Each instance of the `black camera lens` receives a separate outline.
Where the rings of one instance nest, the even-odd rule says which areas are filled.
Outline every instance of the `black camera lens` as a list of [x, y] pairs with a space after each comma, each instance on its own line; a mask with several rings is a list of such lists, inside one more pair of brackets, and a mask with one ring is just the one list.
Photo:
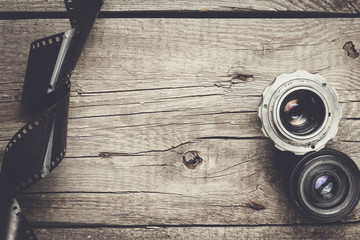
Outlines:
[[318, 152], [311, 153], [303, 158], [296, 166], [292, 174], [290, 182], [290, 191], [292, 199], [295, 204], [304, 215], [315, 221], [322, 222], [332, 222], [340, 220], [349, 214], [356, 206], [359, 200], [359, 196], [360, 172], [353, 160], [343, 153], [333, 150], [322, 150]]
[[325, 119], [326, 112], [324, 103], [318, 95], [311, 91], [307, 90], [298, 90], [291, 93], [285, 97], [280, 106], [280, 117], [282, 125], [291, 133], [298, 136], [302, 136], [310, 134], [314, 132], [320, 128], [323, 123]]

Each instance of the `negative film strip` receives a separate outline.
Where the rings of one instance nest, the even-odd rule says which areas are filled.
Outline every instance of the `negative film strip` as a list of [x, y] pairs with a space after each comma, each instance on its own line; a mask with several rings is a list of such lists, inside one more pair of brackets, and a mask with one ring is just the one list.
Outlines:
[[0, 240], [37, 239], [25, 218], [17, 201], [16, 197], [26, 189], [49, 174], [63, 159], [66, 151], [67, 131], [70, 84], [70, 78], [84, 45], [104, 0], [65, 0], [65, 5], [69, 16], [72, 29], [68, 31], [35, 41], [31, 44], [22, 97], [22, 102], [28, 112], [34, 117], [14, 135], [6, 147], [0, 175]]

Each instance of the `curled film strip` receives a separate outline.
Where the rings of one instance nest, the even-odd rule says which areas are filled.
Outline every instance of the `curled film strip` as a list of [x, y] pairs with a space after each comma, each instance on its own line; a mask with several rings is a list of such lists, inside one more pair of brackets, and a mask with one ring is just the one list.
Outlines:
[[16, 199], [19, 194], [29, 187], [49, 174], [63, 159], [66, 151], [66, 146], [69, 100], [70, 84], [70, 78], [84, 45], [104, 0], [65, 0], [65, 5], [69, 16], [72, 29], [68, 31], [35, 41], [31, 44], [22, 97], [22, 103], [32, 116], [32, 120], [23, 127], [12, 137], [5, 150], [0, 176], [0, 240], [32, 240], [37, 239], [24, 216]]

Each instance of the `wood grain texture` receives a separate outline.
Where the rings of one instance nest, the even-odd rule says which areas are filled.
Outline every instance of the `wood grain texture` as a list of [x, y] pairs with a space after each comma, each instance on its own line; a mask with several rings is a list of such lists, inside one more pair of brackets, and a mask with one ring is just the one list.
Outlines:
[[[170, 1], [164, 0], [150, 0], [146, 1], [124, 0], [120, 1], [116, 0], [106, 0], [102, 9], [102, 11], [273, 11], [271, 12], [282, 11], [311, 12], [325, 12], [348, 13], [354, 13], [359, 12], [360, 6], [360, 2], [357, 0], [326, 0], [328, 1], [316, 0], [287, 1], [279, 0], [258, 0], [238, 1], [224, 0], [220, 1], [212, 0], [203, 0], [199, 1], [181, 0]], [[39, 12], [64, 11], [63, 0], [16, 0], [12, 1], [6, 0], [0, 0], [0, 8], [2, 12]]]
[[35, 230], [40, 239], [51, 239], [55, 240], [66, 239], [97, 239], [95, 240], [110, 239], [174, 239], [178, 240], [183, 239], [267, 239], [342, 239], [352, 239], [359, 234], [358, 224], [345, 225], [341, 225], [334, 226], [273, 226], [251, 227], [167, 227], [128, 228], [98, 228], [92, 229], [88, 228], [74, 229], [43, 229]]
[[[19, 199], [30, 222], [41, 229], [37, 232], [45, 238], [51, 234], [65, 238], [69, 232], [80, 239], [87, 234], [99, 239], [103, 236], [137, 236], [185, 238], [198, 236], [202, 232], [222, 238], [226, 234], [233, 239], [240, 231], [255, 237], [262, 237], [268, 230], [275, 236], [293, 237], [302, 233], [309, 237], [324, 235], [331, 229], [333, 238], [355, 237], [357, 224], [336, 225], [336, 228], [303, 226], [308, 221], [296, 213], [286, 193], [287, 180], [280, 169], [287, 167], [268, 139], [264, 139], [257, 115], [263, 89], [278, 75], [300, 69], [323, 75], [338, 92], [343, 112], [339, 134], [329, 145], [348, 154], [360, 165], [360, 155], [358, 149], [360, 69], [359, 58], [348, 58], [342, 46], [351, 40], [357, 49], [360, 45], [360, 19], [98, 19], [72, 78], [72, 85], [67, 154], [61, 165], [45, 180], [38, 183]], [[0, 71], [0, 148], [4, 149], [7, 141], [28, 119], [19, 103], [27, 59], [30, 41], [68, 29], [68, 20], [18, 20], [0, 21], [1, 38]], [[87, 229], [82, 227], [101, 226], [139, 226], [166, 225], [184, 226], [199, 225], [239, 226], [235, 228], [166, 228], [151, 232], [141, 229]], [[183, 153], [195, 149], [203, 160], [193, 171], [183, 165]], [[358, 207], [344, 222], [356, 222], [360, 220], [360, 208]], [[47, 229], [43, 226], [61, 226], [65, 229]], [[241, 226], [264, 225], [270, 225], [256, 228]]]

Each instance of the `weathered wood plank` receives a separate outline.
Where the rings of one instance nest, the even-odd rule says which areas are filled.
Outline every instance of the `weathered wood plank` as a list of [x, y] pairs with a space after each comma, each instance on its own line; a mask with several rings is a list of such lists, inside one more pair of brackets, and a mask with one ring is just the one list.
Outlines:
[[[280, 169], [291, 170], [286, 168], [286, 160], [279, 160], [281, 156], [275, 153], [272, 146], [267, 140], [242, 140], [208, 139], [192, 143], [188, 143], [172, 149], [139, 154], [134, 156], [118, 153], [104, 153], [98, 158], [66, 158], [48, 179], [29, 189], [28, 194], [19, 198], [30, 220], [37, 224], [70, 225], [109, 225], [144, 225], [169, 224], [176, 225], [189, 224], [251, 225], [266, 224], [290, 224], [308, 221], [296, 214], [287, 194], [287, 179]], [[183, 154], [190, 150], [196, 150], [203, 161], [194, 169], [186, 168], [183, 163]], [[344, 221], [359, 221], [360, 207]], [[250, 208], [253, 202], [264, 206], [263, 211]], [[338, 146], [338, 149], [348, 153], [347, 146]], [[359, 152], [353, 156], [359, 165]]]
[[35, 231], [40, 239], [51, 239], [55, 240], [66, 239], [94, 239], [98, 240], [103, 239], [175, 239], [175, 240], [186, 239], [272, 239], [354, 239], [358, 238], [359, 228], [359, 224], [340, 224], [342, 225], [322, 226], [274, 226], [252, 227], [165, 227], [129, 228], [82, 228], [78, 229], [74, 228], [48, 229], [36, 229]]
[[[236, 1], [226, 0], [219, 1], [211, 0], [194, 1], [186, 0], [178, 0], [169, 2], [165, 0], [135, 1], [126, 1], [106, 0], [102, 9], [104, 11], [277, 11], [322, 12], [354, 13], [359, 12], [360, 4], [358, 1], [344, 0], [330, 0], [326, 1], [316, 0], [290, 1], [273, 0], [269, 1], [263, 0]], [[63, 0], [16, 0], [12, 1], [6, 0], [0, 0], [0, 9], [4, 12], [26, 12], [33, 11], [37, 12], [50, 11], [64, 11]]]
[[[292, 224], [307, 222], [295, 213], [286, 194], [286, 179], [280, 176], [279, 167], [283, 165], [278, 162], [271, 143], [263, 137], [256, 111], [264, 88], [278, 75], [300, 69], [323, 75], [338, 91], [344, 112], [340, 134], [330, 145], [349, 154], [359, 165], [358, 138], [354, 129], [358, 128], [360, 59], [348, 57], [343, 48], [345, 42], [352, 41], [357, 48], [360, 44], [360, 19], [126, 19], [99, 19], [89, 40], [72, 79], [73, 84], [71, 101], [67, 158], [48, 178], [31, 188], [21, 199], [29, 220], [38, 225], [70, 226], [75, 225], [167, 225], [217, 224], [224, 225]], [[0, 21], [2, 54], [0, 54], [0, 119], [2, 123], [0, 130], [0, 148], [4, 148], [7, 141], [28, 117], [24, 115], [19, 102], [30, 39], [35, 39], [69, 29], [66, 20], [23, 20], [19, 21]], [[197, 150], [204, 161], [192, 171], [183, 165], [183, 154], [190, 150]], [[344, 221], [358, 221], [360, 217], [359, 208]], [[251, 206], [253, 200], [264, 206], [264, 210], [254, 210]], [[252, 75], [245, 82], [243, 75]]]
[[[54, 171], [53, 176], [28, 191], [41, 191], [36, 194], [23, 195], [20, 200], [30, 221], [40, 223], [50, 223], [58, 225], [85, 224], [106, 225], [110, 223], [115, 225], [190, 224], [230, 224], [245, 223], [250, 224], [298, 222], [299, 218], [294, 213], [288, 202], [285, 192], [280, 190], [279, 178], [272, 178], [276, 175], [274, 165], [271, 160], [272, 150], [268, 141], [246, 140], [242, 141], [232, 140], [207, 140], [196, 143], [189, 143], [167, 151], [145, 153], [138, 156], [120, 156], [103, 154], [102, 157], [92, 158], [65, 159], [64, 164]], [[189, 169], [183, 165], [183, 154], [189, 150], [196, 150], [203, 161], [194, 169]], [[249, 206], [253, 202], [264, 205], [265, 210], [257, 211]], [[53, 192], [46, 194], [40, 193], [47, 191]], [[98, 216], [93, 219], [89, 215]], [[42, 207], [42, 211], [37, 210]]]
[[[186, 124], [189, 134], [170, 144], [177, 145], [195, 137], [222, 136], [237, 137], [241, 136], [252, 137], [262, 136], [256, 120], [256, 113], [262, 91], [275, 77], [284, 72], [290, 72], [300, 68], [319, 73], [326, 77], [339, 92], [344, 112], [344, 119], [359, 117], [359, 97], [355, 90], [359, 89], [359, 60], [347, 57], [342, 47], [347, 41], [351, 40], [358, 45], [360, 23], [357, 19], [248, 20], [244, 19], [216, 20], [205, 19], [201, 20], [137, 19], [101, 19], [96, 26], [73, 78], [69, 136], [79, 142], [78, 135], [91, 141], [84, 144], [84, 152], [75, 147], [76, 153], [81, 155], [90, 154], [87, 146], [100, 143], [103, 136], [114, 136], [114, 126], [126, 136], [133, 134], [137, 136], [137, 145], [125, 138], [118, 139], [115, 135], [114, 141], [125, 148], [127, 153], [170, 148], [169, 143], [161, 149], [159, 141], [152, 142], [158, 147], [140, 144], [147, 134], [157, 136], [159, 132], [165, 131], [164, 135], [169, 135], [168, 131], [179, 132]], [[29, 41], [67, 28], [68, 23], [64, 20], [30, 20], [26, 21], [2, 21], [2, 30], [5, 34], [1, 41], [5, 49], [1, 57], [1, 76], [4, 82], [2, 86], [2, 119], [11, 123], [3, 127], [0, 139], [9, 139], [13, 133], [21, 125], [24, 118], [19, 103], [10, 109], [8, 101], [19, 101], [26, 64], [27, 47]], [[339, 135], [340, 139], [357, 141], [357, 137], [341, 130]], [[238, 78], [239, 74], [252, 75], [248, 82]], [[344, 125], [356, 126], [357, 121], [353, 120], [349, 122], [343, 121]], [[100, 149], [95, 148], [91, 156], [98, 155]], [[110, 151], [110, 147], [101, 151]], [[163, 113], [168, 116], [164, 120]], [[36, 31], [41, 26], [46, 26]]]
[[[310, 72], [319, 73], [328, 79], [330, 83], [339, 90], [358, 90], [359, 60], [347, 57], [343, 49], [344, 43], [351, 41], [359, 47], [359, 19], [257, 19], [130, 19], [100, 19], [96, 25], [77, 68], [73, 81], [73, 89], [85, 102], [89, 95], [97, 95], [100, 101], [108, 94], [120, 92], [117, 100], [123, 101], [122, 96], [134, 101], [130, 96], [146, 90], [161, 90], [172, 89], [175, 93], [177, 88], [203, 88], [211, 93], [226, 94], [227, 98], [233, 101], [239, 96], [260, 95], [265, 87], [279, 74], [305, 68]], [[66, 20], [29, 20], [27, 21], [1, 21], [3, 52], [1, 59], [4, 90], [21, 88], [26, 64], [29, 42], [52, 33], [68, 29]], [[247, 82], [238, 78], [239, 74], [253, 75]], [[105, 84], [97, 84], [102, 80]], [[186, 95], [187, 91], [179, 91]]]

